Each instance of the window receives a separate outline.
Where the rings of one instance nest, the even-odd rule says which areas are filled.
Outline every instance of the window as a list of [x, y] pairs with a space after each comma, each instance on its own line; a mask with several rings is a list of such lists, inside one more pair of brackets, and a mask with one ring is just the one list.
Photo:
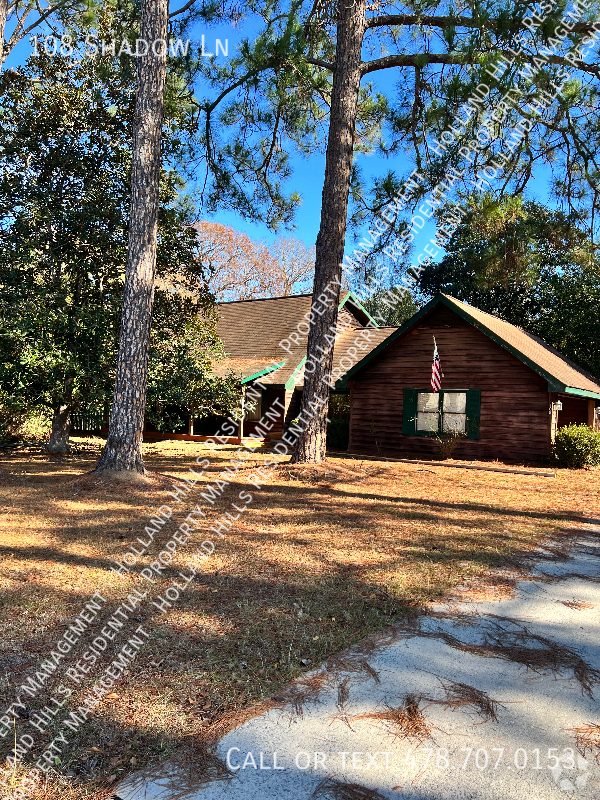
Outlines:
[[416, 430], [426, 432], [437, 432], [439, 424], [439, 403], [440, 393], [430, 393], [420, 392], [417, 396], [417, 421]]
[[467, 396], [466, 392], [457, 392], [455, 393], [445, 392], [442, 397], [442, 431], [447, 432], [466, 433], [466, 406]]
[[481, 392], [477, 390], [459, 391], [441, 391], [437, 393], [414, 389], [404, 389], [403, 434], [426, 435], [455, 432], [474, 439], [479, 438], [479, 421]]

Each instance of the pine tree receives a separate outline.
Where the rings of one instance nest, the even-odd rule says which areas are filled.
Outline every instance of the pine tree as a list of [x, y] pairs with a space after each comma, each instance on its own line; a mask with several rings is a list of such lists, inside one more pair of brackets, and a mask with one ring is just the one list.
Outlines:
[[131, 205], [127, 260], [115, 386], [106, 445], [95, 471], [101, 473], [109, 470], [145, 473], [141, 450], [145, 411], [151, 322], [155, 283], [161, 159], [161, 148], [165, 82], [167, 66], [166, 44], [167, 40], [168, 0], [141, 0], [140, 39], [148, 44], [148, 53], [137, 58], [137, 80], [133, 140], [131, 180]]
[[[347, 220], [348, 198], [352, 187], [360, 219], [375, 215], [399, 192], [403, 180], [390, 171], [367, 193], [352, 166], [353, 153], [378, 146], [391, 157], [409, 149], [421, 176], [417, 189], [407, 198], [414, 203], [453, 169], [457, 179], [453, 191], [472, 189], [483, 168], [502, 155], [500, 192], [521, 191], [532, 178], [535, 161], [551, 158], [556, 166], [555, 194], [566, 202], [596, 208], [600, 197], [600, 176], [596, 156], [600, 136], [597, 65], [580, 48], [594, 29], [598, 3], [566, 13], [564, 3], [535, 12], [527, 4], [469, 0], [459, 13], [453, 5], [427, 7], [409, 0], [389, 13], [385, 4], [363, 0], [250, 4], [248, 8], [265, 23], [254, 43], [244, 42], [238, 58], [224, 68], [212, 63], [206, 72], [219, 94], [203, 104], [202, 136], [212, 185], [205, 194], [209, 208], [226, 202], [251, 219], [263, 218], [274, 227], [289, 221], [300, 198], [283, 193], [280, 182], [290, 174], [286, 150], [291, 142], [305, 151], [319, 145], [319, 127], [328, 120], [325, 175], [307, 358], [313, 372], [306, 371], [301, 416], [307, 420], [293, 458], [297, 461], [319, 461], [324, 457], [329, 378], [332, 359], [331, 333], [335, 331]], [[387, 69], [399, 70], [400, 86], [396, 104], [362, 79]], [[393, 243], [405, 221], [400, 216], [391, 222], [377, 244]], [[325, 313], [318, 314], [324, 287], [335, 291]], [[521, 123], [521, 137], [512, 141], [509, 152], [503, 137]], [[470, 156], [468, 145], [483, 127], [486, 133]], [[362, 59], [379, 48], [379, 58]], [[388, 145], [381, 135], [385, 129], [392, 137]]]

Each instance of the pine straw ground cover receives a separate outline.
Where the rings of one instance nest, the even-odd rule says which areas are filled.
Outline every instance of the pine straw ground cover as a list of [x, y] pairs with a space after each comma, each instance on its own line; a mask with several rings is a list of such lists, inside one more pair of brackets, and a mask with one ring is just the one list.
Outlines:
[[[78, 440], [75, 455], [55, 459], [32, 449], [0, 455], [1, 598], [0, 615], [0, 714], [14, 700], [17, 687], [34, 673], [95, 590], [107, 600], [102, 612], [29, 706], [9, 736], [0, 740], [2, 757], [11, 755], [15, 735], [32, 734], [37, 742], [32, 754], [14, 773], [15, 782], [59, 730], [64, 716], [75, 707], [114, 654], [108, 652], [79, 687], [61, 673], [79, 659], [106, 621], [134, 588], [163, 593], [209, 533], [210, 526], [243, 490], [250, 490], [255, 499], [169, 612], [161, 615], [147, 600], [137, 608], [138, 619], [113, 643], [118, 650], [141, 620], [151, 636], [146, 646], [78, 732], [69, 732], [53, 776], [29, 796], [51, 800], [108, 796], [110, 785], [132, 770], [191, 745], [209, 761], [205, 745], [250, 714], [249, 707], [267, 703], [293, 678], [390, 623], [408, 617], [415, 609], [468, 579], [475, 580], [491, 566], [529, 551], [542, 537], [599, 515], [598, 471], [560, 471], [552, 478], [335, 458], [314, 469], [281, 464], [259, 492], [247, 483], [248, 469], [240, 471], [213, 506], [201, 499], [199, 484], [181, 506], [171, 501], [163, 487], [144, 490], [76, 478], [93, 466], [103, 443], [94, 438]], [[176, 510], [177, 526], [198, 502], [206, 511], [206, 518], [154, 587], [135, 574], [122, 578], [110, 569], [137, 539], [157, 507], [165, 502]], [[147, 467], [182, 480], [197, 456], [210, 454], [203, 444], [169, 442], [145, 445]], [[45, 734], [36, 732], [26, 717], [48, 702], [61, 681], [75, 692]], [[235, 453], [226, 446], [212, 459], [204, 480], [213, 481]], [[176, 528], [171, 522], [156, 538], [155, 545], [137, 567], [149, 565]], [[253, 469], [270, 456], [258, 451], [248, 463]]]

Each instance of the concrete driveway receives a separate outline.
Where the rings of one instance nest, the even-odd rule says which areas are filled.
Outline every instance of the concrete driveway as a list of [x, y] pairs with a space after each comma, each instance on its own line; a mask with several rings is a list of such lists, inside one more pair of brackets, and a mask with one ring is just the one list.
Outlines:
[[600, 797], [600, 750], [584, 748], [600, 730], [586, 727], [600, 724], [600, 529], [596, 519], [536, 552], [510, 590], [510, 571], [496, 571], [490, 584], [505, 586], [497, 599], [474, 600], [468, 592], [457, 601], [452, 600], [337, 657], [290, 685], [275, 707], [227, 734], [217, 745], [216, 754], [229, 769], [211, 770], [220, 779], [205, 781], [201, 766], [184, 771], [174, 764], [163, 765], [158, 773], [132, 775], [116, 789], [115, 798], [126, 800], [303, 800], [314, 797], [335, 800], [376, 800], [380, 798], [422, 800], [546, 800], [563, 797], [591, 800]]

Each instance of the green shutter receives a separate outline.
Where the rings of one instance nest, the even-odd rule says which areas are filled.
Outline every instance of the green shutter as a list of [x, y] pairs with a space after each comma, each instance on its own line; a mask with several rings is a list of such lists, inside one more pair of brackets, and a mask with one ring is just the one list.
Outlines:
[[417, 390], [405, 388], [403, 394], [403, 416], [402, 433], [405, 435], [415, 434], [416, 430], [417, 402]]
[[474, 439], [478, 439], [479, 437], [480, 414], [481, 394], [481, 390], [469, 390], [467, 393], [467, 402], [466, 406], [467, 420], [467, 438]]

